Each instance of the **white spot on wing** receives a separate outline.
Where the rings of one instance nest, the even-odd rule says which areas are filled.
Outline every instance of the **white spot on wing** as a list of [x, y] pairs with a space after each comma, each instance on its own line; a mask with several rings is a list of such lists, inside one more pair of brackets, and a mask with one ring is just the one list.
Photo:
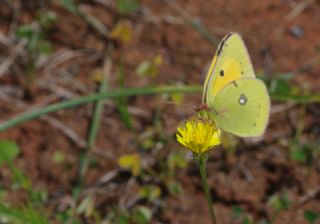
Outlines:
[[245, 105], [246, 104], [248, 100], [246, 96], [244, 95], [246, 94], [241, 94], [239, 100], [239, 104], [241, 105]]

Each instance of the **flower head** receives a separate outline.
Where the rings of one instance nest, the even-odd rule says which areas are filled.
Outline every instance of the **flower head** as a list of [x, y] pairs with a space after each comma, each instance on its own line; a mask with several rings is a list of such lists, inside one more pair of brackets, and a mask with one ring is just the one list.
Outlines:
[[209, 119], [208, 116], [202, 116], [200, 115], [193, 118], [187, 120], [181, 125], [177, 128], [178, 133], [176, 135], [178, 142], [195, 153], [197, 154], [201, 154], [214, 147], [221, 143], [220, 137], [221, 131], [216, 126], [212, 119]]

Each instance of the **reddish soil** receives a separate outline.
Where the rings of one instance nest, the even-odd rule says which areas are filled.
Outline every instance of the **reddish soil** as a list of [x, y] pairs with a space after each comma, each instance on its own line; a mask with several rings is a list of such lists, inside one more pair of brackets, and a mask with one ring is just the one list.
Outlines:
[[[275, 222], [281, 224], [307, 223], [303, 216], [303, 211], [309, 209], [320, 213], [320, 195], [316, 194], [303, 203], [298, 202], [320, 187], [320, 162], [316, 159], [310, 167], [291, 160], [288, 155], [290, 141], [295, 135], [300, 122], [305, 122], [301, 141], [309, 141], [320, 138], [319, 104], [305, 105], [305, 115], [301, 115], [301, 106], [282, 104], [274, 102], [274, 106], [283, 109], [271, 115], [270, 124], [263, 138], [259, 142], [239, 139], [235, 155], [228, 155], [223, 147], [211, 151], [208, 166], [209, 183], [219, 223], [242, 223], [232, 217], [232, 206], [240, 206], [256, 220], [270, 219], [275, 212], [267, 202], [273, 194], [286, 192], [295, 204], [286, 211], [281, 212]], [[320, 1], [273, 0], [269, 1], [233, 0], [229, 1], [179, 0], [178, 4], [194, 18], [198, 19], [220, 40], [227, 32], [234, 31], [241, 33], [247, 45], [256, 70], [270, 75], [275, 72], [287, 73], [300, 68], [319, 56], [320, 42]], [[0, 31], [8, 38], [15, 26], [32, 22], [39, 10], [52, 10], [58, 15], [58, 22], [47, 32], [47, 38], [52, 44], [53, 54], [69, 51], [72, 55], [69, 59], [50, 66], [42, 65], [36, 70], [34, 82], [30, 88], [30, 97], [23, 97], [25, 78], [24, 69], [26, 55], [18, 55], [14, 63], [0, 79], [1, 88], [8, 92], [11, 100], [1, 96], [0, 116], [2, 121], [14, 116], [27, 108], [47, 100], [50, 95], [60, 93], [48, 103], [57, 102], [66, 98], [88, 94], [96, 90], [93, 71], [102, 67], [105, 53], [111, 41], [105, 38], [78, 16], [72, 14], [57, 4], [39, 0], [27, 1], [14, 0], [20, 7], [17, 18], [13, 19], [13, 14], [8, 4], [0, 3]], [[181, 22], [176, 13], [165, 1], [142, 0], [143, 13], [134, 13], [126, 18], [133, 30], [133, 42], [127, 45], [115, 44], [112, 74], [109, 78], [109, 90], [118, 88], [117, 65], [124, 60], [125, 87], [140, 87], [152, 85], [181, 84], [203, 84], [203, 74], [215, 51], [213, 46], [189, 26]], [[84, 148], [43, 118], [23, 123], [0, 134], [0, 139], [13, 139], [21, 147], [22, 153], [15, 162], [31, 179], [34, 189], [45, 189], [49, 191], [48, 214], [70, 198], [79, 164], [79, 156]], [[128, 98], [129, 110], [133, 119], [133, 128], [138, 137], [147, 129], [154, 130], [154, 141], [161, 143], [159, 157], [165, 160], [167, 153], [180, 147], [174, 138], [176, 127], [182, 119], [192, 114], [193, 107], [166, 104], [162, 95], [132, 97]], [[88, 191], [105, 174], [118, 169], [117, 160], [119, 156], [141, 150], [134, 142], [134, 136], [122, 121], [113, 101], [106, 100], [100, 129], [97, 140], [97, 149], [91, 155], [96, 164], [89, 169], [85, 182]], [[152, 223], [181, 223], [185, 224], [210, 223], [209, 213], [202, 190], [196, 164], [189, 162], [187, 169], [179, 170], [177, 176], [183, 187], [184, 195], [175, 197], [166, 194], [162, 195], [160, 209], [154, 214]], [[138, 183], [133, 183], [131, 190], [128, 181], [133, 179], [127, 173], [118, 176], [91, 193], [96, 200], [96, 208], [105, 216], [120, 203], [135, 196]], [[84, 140], [86, 136], [91, 116], [92, 104], [49, 114], [66, 125]], [[115, 9], [113, 3], [107, 4], [82, 0], [78, 3], [110, 29], [121, 17]], [[301, 87], [308, 86], [310, 92], [320, 92], [320, 63], [316, 63], [305, 70], [296, 74], [291, 83]], [[135, 74], [135, 67], [146, 59], [151, 59], [158, 54], [162, 54], [165, 60], [156, 77], [140, 77]], [[201, 94], [186, 95], [183, 102], [197, 106], [201, 100]], [[56, 150], [62, 151], [67, 159], [62, 163], [53, 163], [52, 156]], [[8, 186], [11, 173], [2, 166], [0, 172], [1, 182]], [[1, 61], [9, 55], [12, 48], [0, 43]], [[306, 8], [292, 18], [287, 18], [299, 5], [310, 2]], [[152, 129], [156, 114], [161, 113], [159, 130]], [[301, 36], [294, 34], [294, 28], [302, 32]], [[153, 156], [143, 152], [143, 157], [149, 158]], [[23, 200], [12, 196], [13, 200]]]

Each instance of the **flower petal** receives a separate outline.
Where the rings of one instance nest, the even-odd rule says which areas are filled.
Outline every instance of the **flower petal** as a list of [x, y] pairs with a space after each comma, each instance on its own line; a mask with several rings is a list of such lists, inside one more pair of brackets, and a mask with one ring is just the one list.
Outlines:
[[176, 138], [179, 143], [195, 153], [202, 153], [220, 144], [221, 143], [220, 136], [221, 132], [216, 126], [214, 122], [210, 119], [208, 119], [208, 116], [204, 116], [200, 115], [195, 118], [190, 118], [192, 119], [187, 120], [181, 125], [177, 127], [177, 131]]

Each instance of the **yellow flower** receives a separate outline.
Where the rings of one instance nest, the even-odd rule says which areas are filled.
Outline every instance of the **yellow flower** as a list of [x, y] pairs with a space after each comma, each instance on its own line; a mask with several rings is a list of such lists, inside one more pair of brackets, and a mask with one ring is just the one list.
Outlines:
[[216, 126], [214, 122], [210, 119], [201, 115], [200, 117], [196, 117], [185, 121], [183, 125], [178, 126], [177, 130], [178, 132], [176, 135], [178, 142], [195, 153], [197, 154], [201, 154], [214, 147], [221, 143], [220, 136], [221, 132]]

